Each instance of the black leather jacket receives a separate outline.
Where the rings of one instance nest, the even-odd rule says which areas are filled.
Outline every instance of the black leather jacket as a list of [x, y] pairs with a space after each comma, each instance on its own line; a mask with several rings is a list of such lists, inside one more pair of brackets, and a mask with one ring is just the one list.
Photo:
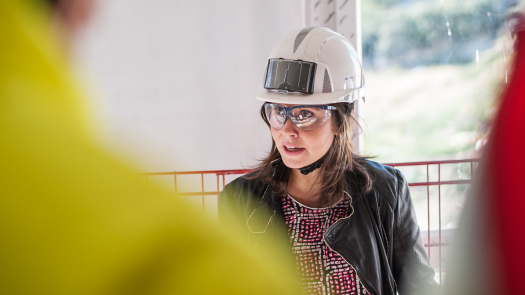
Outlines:
[[[326, 231], [324, 238], [326, 245], [341, 255], [355, 270], [362, 283], [371, 295], [392, 294], [440, 294], [440, 287], [434, 280], [434, 271], [430, 264], [424, 247], [421, 241], [419, 229], [406, 180], [398, 170], [368, 160], [366, 167], [373, 180], [373, 190], [361, 198], [353, 198], [352, 202], [353, 212], [349, 217], [339, 220]], [[263, 247], [270, 251], [284, 241], [288, 243], [288, 248], [290, 242], [284, 222], [283, 214], [279, 197], [274, 194], [267, 184], [259, 179], [249, 180], [241, 177], [228, 184], [221, 194], [219, 201], [219, 221], [227, 220], [235, 222], [248, 237], [251, 243], [258, 248]]]

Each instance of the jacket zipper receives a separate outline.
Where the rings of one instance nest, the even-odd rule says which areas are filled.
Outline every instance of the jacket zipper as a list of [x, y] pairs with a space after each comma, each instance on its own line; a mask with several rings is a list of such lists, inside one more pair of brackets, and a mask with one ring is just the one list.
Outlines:
[[[274, 211], [268, 222], [268, 223], [264, 231], [258, 233], [264, 234], [272, 221], [276, 213], [276, 210], [274, 210]], [[303, 290], [301, 282], [299, 282], [293, 279], [289, 278], [287, 279], [299, 285], [302, 294], [304, 294], [304, 290]], [[269, 185], [268, 184], [265, 190], [261, 199], [261, 204], [264, 199], [264, 197], [265, 197], [269, 187]], [[246, 222], [251, 231], [251, 229], [248, 224], [248, 222], [253, 214], [257, 209], [256, 207], [249, 217]], [[272, 175], [272, 178], [275, 174], [275, 170]], [[257, 247], [258, 241], [254, 247], [255, 249], [256, 245]], [[253, 230], [252, 233], [254, 233]]]
[[[357, 269], [351, 264], [347, 261], [345, 257], [344, 257], [339, 253], [330, 247], [330, 246], [326, 240], [326, 236], [324, 235], [323, 234], [323, 239], [328, 248], [339, 255], [345, 262], [353, 268], [356, 273], [356, 276], [359, 281], [363, 282], [365, 282], [360, 279], [358, 274], [357, 273]], [[345, 191], [344, 193], [350, 198], [350, 207], [352, 211], [351, 211], [350, 215], [344, 218], [342, 218], [337, 221], [329, 227], [325, 234], [334, 226], [341, 221], [349, 218], [353, 215], [354, 211], [354, 209], [352, 205], [352, 199], [350, 195]], [[363, 283], [363, 287], [368, 294], [372, 295], [367, 289]]]
[[[262, 234], [265, 233], [272, 220], [276, 213], [276, 210], [274, 210], [274, 211], [268, 222], [264, 231], [260, 232], [254, 232], [251, 228], [249, 224], [249, 222], [252, 216], [255, 212], [261, 205], [263, 202], [269, 187], [269, 185], [267, 185], [260, 202], [258, 203], [260, 203], [252, 212], [246, 221], [246, 224], [251, 232], [254, 233], [258, 233]], [[272, 176], [273, 178], [275, 174], [275, 170], [274, 169]], [[255, 246], [257, 246], [258, 242], [257, 242]]]

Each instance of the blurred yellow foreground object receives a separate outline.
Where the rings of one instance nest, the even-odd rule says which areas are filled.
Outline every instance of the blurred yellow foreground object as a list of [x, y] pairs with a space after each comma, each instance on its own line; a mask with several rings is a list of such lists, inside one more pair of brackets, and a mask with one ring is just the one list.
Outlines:
[[298, 286], [282, 277], [278, 269], [259, 257], [251, 256], [240, 246], [230, 241], [227, 234], [208, 222], [201, 213], [174, 199], [174, 196], [143, 182], [124, 165], [95, 146], [88, 136], [79, 92], [65, 60], [61, 57], [56, 40], [50, 35], [48, 16], [27, 0], [0, 0], [0, 248], [0, 294], [75, 294], [292, 294]]

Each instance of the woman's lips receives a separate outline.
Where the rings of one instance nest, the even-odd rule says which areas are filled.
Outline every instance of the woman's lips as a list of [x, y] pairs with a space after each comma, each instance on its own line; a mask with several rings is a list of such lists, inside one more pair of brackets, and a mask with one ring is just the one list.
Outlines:
[[305, 151], [305, 148], [301, 148], [294, 145], [286, 144], [284, 144], [282, 145], [283, 149], [282, 149], [285, 154], [289, 156], [295, 156], [300, 154]]

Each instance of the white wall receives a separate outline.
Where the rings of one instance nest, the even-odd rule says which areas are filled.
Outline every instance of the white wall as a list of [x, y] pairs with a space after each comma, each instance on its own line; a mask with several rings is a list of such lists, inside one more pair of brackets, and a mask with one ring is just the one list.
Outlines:
[[125, 145], [127, 149], [146, 155], [138, 159], [147, 171], [171, 171], [225, 169], [234, 169], [253, 164], [268, 151], [271, 143], [269, 131], [258, 115], [261, 102], [254, 100], [255, 87], [261, 82], [267, 57], [274, 45], [289, 31], [303, 27], [303, 0], [280, 1], [276, 0], [262, 0], [252, 1], [240, 0], [218, 1], [159, 0], [153, 1], [125, 0], [99, 0], [99, 6], [91, 26], [77, 43], [77, 58], [91, 80], [90, 85], [96, 85], [92, 91], [99, 99], [92, 102], [92, 107], [98, 113], [106, 143], [110, 146]]

